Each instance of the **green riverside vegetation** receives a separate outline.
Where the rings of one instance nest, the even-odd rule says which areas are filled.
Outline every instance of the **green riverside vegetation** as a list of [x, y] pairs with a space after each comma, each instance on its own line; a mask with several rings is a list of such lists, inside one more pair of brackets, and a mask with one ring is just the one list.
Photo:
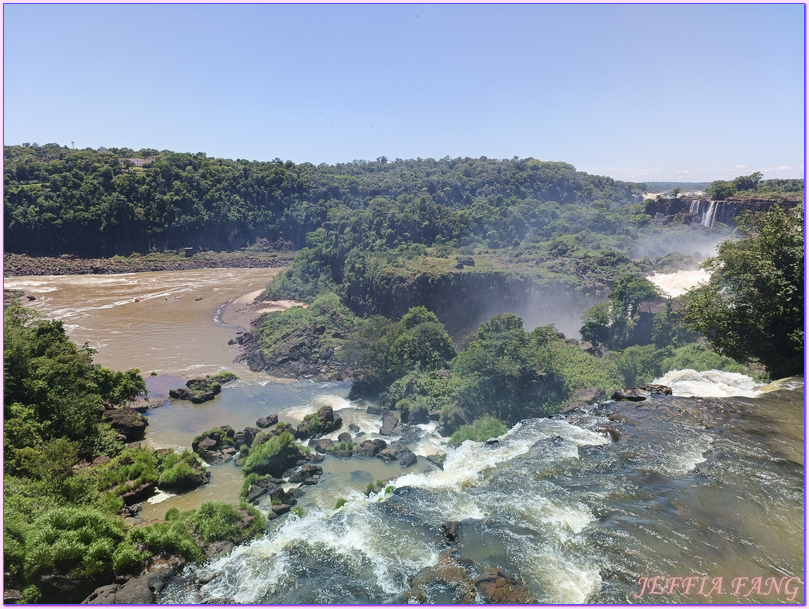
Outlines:
[[[192, 452], [157, 451], [124, 446], [113, 429], [100, 420], [99, 407], [124, 404], [145, 389], [137, 370], [112, 372], [92, 363], [92, 349], [70, 343], [61, 322], [40, 319], [36, 314], [14, 302], [4, 313], [4, 563], [11, 580], [5, 586], [23, 590], [23, 602], [81, 602], [95, 587], [112, 582], [116, 576], [138, 574], [151, 558], [181, 554], [186, 560], [203, 560], [210, 544], [218, 540], [237, 544], [263, 531], [265, 518], [253, 506], [206, 503], [191, 512], [169, 511], [163, 524], [129, 527], [120, 516], [125, 494], [149, 485], [176, 490], [198, 485], [207, 478]], [[97, 457], [108, 457], [107, 462], [90, 463]], [[57, 583], [66, 576], [68, 585]]]

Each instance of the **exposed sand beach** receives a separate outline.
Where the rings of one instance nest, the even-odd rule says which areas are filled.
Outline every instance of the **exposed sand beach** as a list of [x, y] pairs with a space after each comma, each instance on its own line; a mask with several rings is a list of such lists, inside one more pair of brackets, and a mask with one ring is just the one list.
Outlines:
[[229, 302], [222, 312], [221, 318], [222, 322], [241, 327], [248, 331], [251, 327], [253, 322], [265, 313], [277, 312], [285, 310], [295, 306], [308, 307], [305, 303], [289, 300], [261, 301], [256, 302], [257, 298], [262, 294], [263, 290], [258, 290], [243, 295]]

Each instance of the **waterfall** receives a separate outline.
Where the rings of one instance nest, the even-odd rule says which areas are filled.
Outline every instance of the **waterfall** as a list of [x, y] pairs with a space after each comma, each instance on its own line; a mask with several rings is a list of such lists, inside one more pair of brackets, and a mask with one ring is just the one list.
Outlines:
[[701, 223], [704, 227], [708, 228], [712, 227], [717, 206], [717, 201], [710, 201], [710, 204], [702, 219]]
[[699, 213], [700, 205], [700, 201], [698, 200], [692, 200], [689, 211], [690, 214], [695, 214]]

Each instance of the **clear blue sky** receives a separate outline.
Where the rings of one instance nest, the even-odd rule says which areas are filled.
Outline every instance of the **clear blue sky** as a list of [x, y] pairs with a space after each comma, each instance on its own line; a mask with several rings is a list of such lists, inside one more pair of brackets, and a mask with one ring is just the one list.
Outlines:
[[494, 158], [529, 157], [570, 162], [580, 170], [631, 180], [713, 181], [762, 170], [766, 178], [804, 176], [804, 5], [420, 5], [4, 5], [4, 143], [75, 143], [76, 148], [110, 146], [206, 153], [216, 157], [337, 163], [355, 159], [478, 156]]

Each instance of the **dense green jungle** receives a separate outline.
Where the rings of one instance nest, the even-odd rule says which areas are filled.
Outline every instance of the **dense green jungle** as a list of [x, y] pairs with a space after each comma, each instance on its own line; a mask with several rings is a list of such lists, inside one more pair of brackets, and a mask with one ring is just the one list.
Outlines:
[[[333, 165], [235, 160], [149, 149], [75, 150], [53, 144], [4, 146], [4, 253], [30, 256], [130, 257], [182, 251], [295, 250], [291, 266], [266, 288], [263, 299], [293, 299], [307, 305], [268, 315], [240, 339], [251, 368], [282, 374], [294, 370], [329, 370], [316, 379], [352, 380], [351, 399], [368, 398], [414, 421], [436, 411], [451, 445], [488, 440], [524, 418], [553, 416], [583, 400], [604, 399], [615, 391], [647, 383], [673, 369], [740, 371], [763, 380], [803, 374], [804, 249], [803, 180], [762, 180], [760, 173], [707, 185], [709, 198], [741, 201], [738, 213], [705, 226], [698, 212], [651, 213], [642, 197], [648, 186], [580, 172], [567, 163], [522, 159], [460, 158], [358, 161]], [[4, 317], [4, 556], [7, 602], [80, 602], [96, 587], [125, 580], [157, 565], [179, 566], [215, 556], [265, 531], [266, 517], [247, 501], [250, 485], [277, 475], [309, 451], [293, 442], [294, 432], [281, 424], [242, 452], [246, 479], [240, 505], [212, 502], [191, 511], [170, 510], [164, 522], [141, 526], [125, 525], [126, 495], [146, 488], [187, 489], [205, 482], [205, 472], [195, 453], [127, 446], [110, 412], [121, 410], [145, 389], [141, 371], [112, 372], [93, 363], [93, 349], [71, 343], [61, 321], [42, 319], [7, 294]], [[702, 264], [713, 273], [709, 282], [679, 298], [666, 298], [647, 276], [696, 267]], [[543, 309], [572, 308], [577, 341], [530, 314]]]

